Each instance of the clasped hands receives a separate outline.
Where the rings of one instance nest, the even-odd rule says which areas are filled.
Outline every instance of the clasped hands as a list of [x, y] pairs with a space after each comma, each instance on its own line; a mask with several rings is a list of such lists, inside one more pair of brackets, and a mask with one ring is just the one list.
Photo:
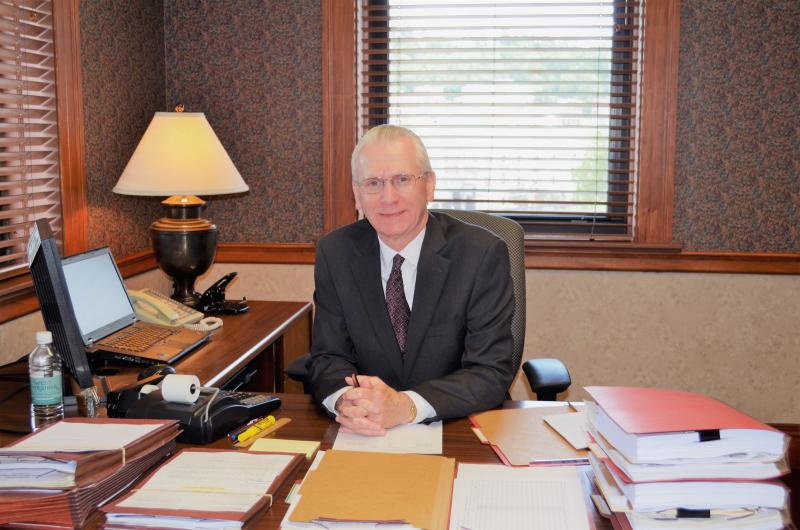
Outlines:
[[405, 423], [412, 422], [414, 418], [410, 417], [414, 409], [412, 400], [408, 395], [395, 390], [382, 381], [379, 377], [360, 375], [358, 379], [358, 387], [352, 376], [345, 377], [346, 383], [352, 387], [343, 393], [336, 402], [336, 408], [338, 415], [335, 419], [343, 427], [358, 434], [372, 436], [382, 436], [386, 434], [386, 429]]

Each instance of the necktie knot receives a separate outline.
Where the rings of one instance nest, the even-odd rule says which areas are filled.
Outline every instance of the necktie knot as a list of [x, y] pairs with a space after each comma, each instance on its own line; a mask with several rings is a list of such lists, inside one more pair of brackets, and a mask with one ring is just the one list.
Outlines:
[[393, 272], [400, 269], [405, 259], [402, 255], [398, 254], [396, 254], [393, 259], [393, 261], [392, 272]]

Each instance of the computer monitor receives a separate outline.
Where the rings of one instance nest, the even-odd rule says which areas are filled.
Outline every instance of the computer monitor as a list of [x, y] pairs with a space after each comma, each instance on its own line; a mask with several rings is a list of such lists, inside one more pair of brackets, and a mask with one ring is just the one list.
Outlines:
[[36, 220], [28, 244], [28, 257], [35, 290], [38, 298], [46, 328], [52, 333], [55, 347], [62, 357], [67, 369], [82, 389], [93, 387], [92, 373], [79, 327], [73, 310], [62, 267], [58, 247], [47, 220]]

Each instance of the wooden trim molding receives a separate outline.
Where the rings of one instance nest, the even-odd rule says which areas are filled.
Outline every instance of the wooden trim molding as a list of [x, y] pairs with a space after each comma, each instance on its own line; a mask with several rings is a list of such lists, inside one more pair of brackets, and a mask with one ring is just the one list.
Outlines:
[[80, 44], [80, 25], [78, 0], [53, 1], [53, 22], [59, 145], [59, 153], [63, 230], [63, 255], [70, 255], [88, 250], [88, 209], [87, 205], [84, 130], [84, 117]]
[[800, 274], [800, 253], [748, 253], [726, 252], [680, 252], [673, 249], [633, 245], [625, 249], [591, 248], [526, 248], [526, 267], [536, 269], [555, 269], [656, 272], [733, 273], [766, 274]]
[[323, 157], [323, 192], [324, 210], [323, 228], [325, 233], [356, 220], [356, 212], [351, 183], [350, 156], [355, 146], [357, 133], [356, 118], [356, 21], [355, 2], [331, 0], [323, 0], [321, 4], [322, 16], [322, 41]]
[[315, 243], [223, 243], [218, 245], [215, 261], [227, 263], [253, 263], [276, 264], [314, 264], [315, 258]]
[[672, 235], [677, 108], [678, 66], [680, 30], [680, 0], [647, 0], [644, 31], [646, 42], [643, 54], [643, 67], [639, 156], [638, 201], [635, 212], [634, 241], [638, 243], [663, 244], [672, 242]]

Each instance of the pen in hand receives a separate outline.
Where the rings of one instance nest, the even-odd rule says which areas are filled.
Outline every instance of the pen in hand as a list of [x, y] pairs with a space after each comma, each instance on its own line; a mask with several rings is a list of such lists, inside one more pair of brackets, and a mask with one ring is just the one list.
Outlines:
[[358, 380], [358, 377], [356, 373], [352, 373], [351, 376], [351, 377], [353, 381], [353, 387], [355, 388], [359, 388], [360, 386], [360, 384]]

